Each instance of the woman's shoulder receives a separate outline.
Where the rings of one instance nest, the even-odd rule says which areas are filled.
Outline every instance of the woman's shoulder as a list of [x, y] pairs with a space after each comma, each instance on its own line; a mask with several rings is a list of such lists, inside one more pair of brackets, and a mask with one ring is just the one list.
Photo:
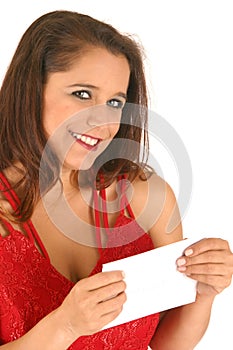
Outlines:
[[152, 169], [147, 169], [144, 171], [140, 171], [140, 172], [135, 178], [132, 182], [133, 187], [136, 192], [135, 194], [146, 195], [148, 195], [148, 191], [152, 190], [156, 192], [158, 194], [164, 193], [167, 191], [174, 193], [173, 192], [171, 188], [167, 182], [161, 177]]
[[170, 203], [174, 204], [176, 202], [176, 198], [174, 192], [172, 188], [167, 181], [160, 176], [153, 170], [147, 170], [149, 171], [140, 172], [136, 178], [132, 182], [128, 190], [128, 192], [131, 186], [131, 190], [132, 204], [136, 209], [138, 211], [142, 211], [144, 207], [149, 207], [147, 206], [153, 204], [159, 207], [161, 210]]
[[182, 230], [180, 214], [176, 198], [174, 191], [167, 181], [151, 170], [140, 174], [136, 177], [132, 183], [132, 187], [128, 194], [131, 206], [137, 221], [144, 230], [150, 234], [156, 246], [163, 245], [182, 238]]

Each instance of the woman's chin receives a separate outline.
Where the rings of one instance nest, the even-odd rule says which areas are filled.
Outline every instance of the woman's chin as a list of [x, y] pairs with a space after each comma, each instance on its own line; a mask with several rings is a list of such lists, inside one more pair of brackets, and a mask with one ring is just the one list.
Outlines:
[[64, 168], [71, 171], [74, 170], [76, 171], [81, 170], [83, 171], [88, 170], [92, 167], [96, 158], [92, 159], [89, 159], [89, 156], [88, 159], [82, 160], [77, 160], [65, 159], [65, 160], [62, 165], [62, 168]]

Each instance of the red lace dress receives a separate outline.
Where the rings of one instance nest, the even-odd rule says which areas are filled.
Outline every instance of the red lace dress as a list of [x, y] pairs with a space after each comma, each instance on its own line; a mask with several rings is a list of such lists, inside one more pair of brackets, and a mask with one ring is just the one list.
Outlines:
[[[25, 334], [41, 319], [59, 306], [75, 284], [59, 273], [51, 264], [48, 254], [41, 241], [39, 236], [30, 220], [22, 225], [26, 235], [16, 230], [7, 221], [0, 219], [10, 233], [4, 239], [0, 234], [0, 345], [13, 341]], [[129, 349], [142, 350], [147, 349], [159, 321], [159, 314], [154, 314], [127, 323], [104, 330], [90, 336], [83, 336], [79, 338], [70, 346], [68, 350], [114, 350], [118, 349], [123, 350]], [[126, 217], [122, 208], [116, 222], [112, 236], [107, 221], [107, 215], [104, 215], [104, 222], [109, 234], [107, 246], [100, 250], [99, 260], [90, 275], [100, 272], [104, 263], [127, 257], [153, 249], [153, 243], [148, 234], [144, 232], [134, 219], [132, 211], [128, 203], [126, 205], [130, 218]], [[19, 201], [14, 191], [9, 189], [9, 184], [4, 176], [0, 173], [0, 189], [15, 211]], [[95, 208], [97, 232], [97, 239], [100, 239], [99, 231], [100, 213], [97, 207]], [[105, 191], [103, 190], [100, 197], [103, 201], [103, 208], [105, 205]], [[38, 251], [35, 245], [35, 240], [39, 245], [43, 255]], [[95, 192], [94, 201], [97, 205], [97, 193]], [[123, 196], [125, 202], [127, 197]]]

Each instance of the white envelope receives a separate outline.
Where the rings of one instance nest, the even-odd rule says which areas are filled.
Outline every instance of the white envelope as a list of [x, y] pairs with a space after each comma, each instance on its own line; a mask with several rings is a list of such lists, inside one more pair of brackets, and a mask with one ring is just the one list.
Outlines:
[[155, 313], [170, 309], [175, 307], [194, 302], [196, 295], [196, 282], [177, 270], [176, 261], [183, 253], [186, 248], [195, 242], [189, 239], [185, 239], [165, 246], [154, 249], [150, 251], [123, 259], [108, 263], [103, 265], [103, 271], [122, 270], [125, 272], [125, 276], [127, 300], [120, 315], [114, 320], [104, 327], [104, 329], [111, 327], [149, 315]]

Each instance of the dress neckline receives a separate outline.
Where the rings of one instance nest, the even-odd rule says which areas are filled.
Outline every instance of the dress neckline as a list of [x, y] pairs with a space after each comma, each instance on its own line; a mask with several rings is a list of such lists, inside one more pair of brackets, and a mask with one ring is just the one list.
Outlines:
[[[46, 256], [42, 255], [31, 240], [21, 232], [19, 230], [15, 229], [12, 227], [10, 234], [5, 237], [3, 237], [0, 241], [0, 247], [5, 244], [3, 242], [8, 243], [10, 240], [15, 239], [22, 241], [20, 242], [24, 241], [27, 245], [28, 249], [30, 249], [36, 256], [37, 260], [44, 261], [47, 265], [58, 277], [63, 279], [67, 283], [71, 285], [71, 287], [75, 285], [76, 282], [74, 282], [57, 270], [57, 269]], [[97, 260], [95, 265], [88, 275], [87, 277], [91, 276], [98, 266], [102, 265], [103, 254], [101, 254]], [[120, 213], [118, 217], [114, 226], [115, 227], [118, 221], [120, 221], [123, 217], [123, 219], [127, 219], [127, 221], [133, 221], [133, 219], [129, 218], [121, 213]], [[145, 233], [138, 238], [136, 240], [140, 238], [142, 239], [145, 237], [149, 238], [149, 234]], [[106, 247], [108, 248], [104, 248], [102, 252], [106, 252], [106, 250], [111, 249], [115, 249], [112, 247]]]
[[[135, 221], [135, 218], [132, 210], [127, 200], [125, 192], [126, 186], [126, 178], [124, 175], [119, 177], [121, 189], [120, 193], [122, 194], [120, 204], [120, 212], [112, 228], [109, 227], [107, 211], [106, 204], [106, 191], [104, 188], [99, 191], [99, 195], [95, 189], [94, 192], [94, 204], [95, 218], [96, 236], [97, 244], [99, 251], [99, 257], [97, 260], [96, 264], [92, 270], [89, 275], [89, 277], [101, 262], [103, 253], [108, 247], [103, 247], [101, 242], [100, 233], [100, 229], [103, 228], [107, 234], [107, 238], [111, 236], [111, 230], [114, 229], [118, 222], [123, 218], [129, 223]], [[23, 236], [20, 238], [26, 240], [32, 249], [34, 249], [41, 258], [46, 259], [49, 265], [57, 274], [65, 279], [70, 283], [75, 284], [75, 283], [58, 271], [52, 264], [48, 253], [35, 227], [30, 219], [22, 224], [23, 227], [27, 235], [25, 235], [21, 232], [13, 227], [9, 222], [2, 218], [1, 217], [2, 222], [6, 227], [10, 234], [5, 237], [4, 238], [0, 236], [1, 240], [9, 239], [11, 235], [19, 237]], [[17, 211], [18, 205], [21, 203], [16, 193], [12, 188], [6, 177], [0, 171], [0, 189], [14, 210]], [[102, 212], [103, 218], [104, 227], [100, 227], [101, 217]], [[125, 215], [125, 208], [129, 212], [129, 217]], [[35, 244], [36, 241], [41, 251], [41, 253], [38, 249]], [[101, 201], [101, 209], [100, 207], [99, 198]]]

